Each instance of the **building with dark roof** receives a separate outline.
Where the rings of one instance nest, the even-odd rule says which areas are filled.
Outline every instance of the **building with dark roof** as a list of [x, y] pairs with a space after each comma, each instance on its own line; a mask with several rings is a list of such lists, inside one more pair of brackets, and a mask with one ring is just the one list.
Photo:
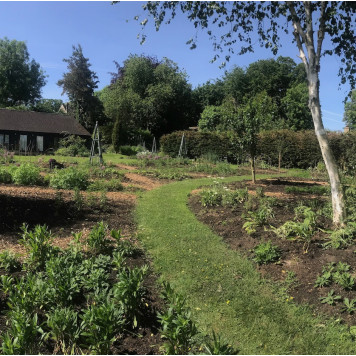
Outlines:
[[5, 147], [10, 150], [24, 152], [44, 152], [50, 149], [57, 149], [58, 145], [59, 139], [69, 135], [75, 135], [88, 139], [91, 135], [74, 117], [62, 114], [12, 110], [6, 109], [0, 109], [0, 147]]

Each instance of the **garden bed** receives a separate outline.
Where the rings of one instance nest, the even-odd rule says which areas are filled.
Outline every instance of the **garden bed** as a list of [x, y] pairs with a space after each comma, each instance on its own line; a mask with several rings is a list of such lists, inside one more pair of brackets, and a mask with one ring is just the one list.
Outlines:
[[[76, 197], [74, 191], [58, 191], [53, 189], [40, 187], [18, 187], [11, 185], [0, 185], [0, 251], [9, 250], [22, 255], [21, 259], [24, 263], [26, 255], [25, 248], [19, 242], [22, 222], [28, 224], [30, 229], [39, 224], [46, 224], [55, 237], [52, 244], [65, 250], [73, 239], [72, 233], [82, 233], [82, 243], [84, 247], [87, 238], [92, 228], [100, 221], [105, 221], [110, 230], [121, 230], [123, 239], [128, 241], [138, 249], [139, 245], [134, 237], [135, 229], [133, 214], [136, 196], [131, 194], [119, 192], [109, 192], [104, 199], [100, 193], [80, 192], [80, 198]], [[145, 311], [144, 316], [140, 321], [138, 328], [126, 328], [119, 336], [110, 349], [110, 353], [117, 354], [157, 354], [162, 343], [159, 331], [157, 312], [162, 310], [164, 303], [160, 297], [155, 275], [149, 270], [144, 279], [143, 286], [147, 292], [144, 297]], [[125, 266], [132, 269], [151, 263], [140, 249], [140, 252], [126, 258]], [[6, 295], [2, 292], [0, 298], [1, 315], [0, 320], [0, 330], [2, 337], [9, 327], [6, 323], [6, 314], [9, 310]], [[57, 353], [55, 343], [48, 338], [36, 352], [47, 354]], [[25, 275], [25, 271], [6, 272], [4, 269], [0, 269], [0, 276], [7, 275], [18, 279]], [[46, 319], [45, 311], [38, 310], [39, 323], [44, 323]], [[76, 311], [85, 306], [86, 302], [84, 298], [78, 305], [73, 304]], [[113, 269], [110, 277], [111, 283], [117, 283], [116, 273]], [[46, 326], [42, 326], [46, 330]]]
[[[256, 264], [262, 275], [269, 279], [280, 282], [287, 290], [291, 300], [301, 304], [311, 304], [317, 312], [324, 313], [342, 319], [350, 325], [356, 325], [356, 318], [355, 313], [342, 312], [343, 302], [347, 297], [350, 301], [356, 297], [355, 284], [350, 290], [346, 290], [336, 283], [331, 282], [328, 286], [315, 287], [316, 280], [322, 273], [323, 268], [334, 262], [334, 271], [339, 262], [349, 265], [351, 277], [355, 277], [356, 256], [354, 252], [356, 248], [354, 243], [344, 249], [322, 248], [328, 235], [325, 231], [332, 228], [331, 220], [324, 216], [318, 217], [318, 225], [323, 231], [317, 229], [307, 249], [303, 242], [296, 240], [292, 241], [278, 237], [270, 226], [279, 227], [289, 220], [294, 220], [294, 210], [300, 203], [315, 208], [320, 208], [328, 201], [328, 196], [319, 194], [327, 183], [288, 179], [272, 179], [268, 180], [259, 180], [255, 186], [248, 182], [238, 182], [226, 186], [231, 190], [239, 189], [247, 187], [250, 194], [256, 194], [256, 188], [262, 188], [265, 195], [276, 198], [273, 208], [274, 216], [265, 226], [259, 226], [254, 233], [248, 234], [243, 227], [246, 220], [242, 215], [247, 213], [242, 204], [237, 204], [233, 206], [202, 206], [199, 191], [192, 195], [189, 202], [190, 209], [194, 212], [199, 220], [212, 228], [232, 249], [237, 250], [251, 259], [255, 257], [254, 249], [262, 242], [271, 241], [272, 245], [277, 246], [280, 253], [280, 258], [276, 263]], [[320, 300], [333, 290], [335, 296], [341, 296], [340, 300], [336, 299], [332, 306]], [[293, 189], [297, 193], [290, 193]]]

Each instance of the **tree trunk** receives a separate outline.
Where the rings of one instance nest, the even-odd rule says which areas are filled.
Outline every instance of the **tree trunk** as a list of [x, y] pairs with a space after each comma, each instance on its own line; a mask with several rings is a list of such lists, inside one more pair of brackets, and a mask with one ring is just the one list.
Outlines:
[[278, 171], [280, 174], [281, 166], [282, 154], [280, 150], [278, 153]]
[[315, 129], [315, 132], [318, 140], [325, 165], [329, 176], [331, 192], [333, 215], [333, 222], [335, 226], [340, 226], [344, 225], [346, 217], [343, 192], [337, 165], [324, 128], [321, 117], [321, 110], [319, 94], [319, 80], [317, 71], [308, 74], [309, 86], [309, 106], [311, 111]]
[[252, 181], [253, 184], [257, 183], [256, 182], [255, 165], [255, 157], [253, 156], [252, 155], [250, 161], [251, 165]]

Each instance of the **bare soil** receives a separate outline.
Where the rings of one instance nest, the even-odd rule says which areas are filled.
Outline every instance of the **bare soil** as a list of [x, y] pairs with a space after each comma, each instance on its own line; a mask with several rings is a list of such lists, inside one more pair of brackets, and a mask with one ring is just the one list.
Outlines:
[[[189, 207], [196, 215], [199, 220], [209, 226], [233, 249], [252, 259], [254, 255], [252, 250], [261, 242], [270, 240], [274, 245], [278, 246], [282, 254], [280, 262], [264, 265], [255, 265], [262, 276], [268, 279], [283, 283], [292, 271], [296, 276], [295, 282], [289, 287], [288, 292], [294, 301], [300, 304], [308, 304], [313, 306], [317, 312], [342, 319], [350, 325], [356, 325], [356, 314], [341, 313], [342, 301], [333, 306], [319, 302], [319, 298], [326, 296], [331, 289], [335, 290], [335, 295], [340, 295], [344, 298], [356, 298], [355, 288], [349, 292], [334, 283], [329, 287], [318, 288], [314, 287], [315, 281], [324, 266], [332, 262], [344, 262], [351, 266], [354, 277], [356, 273], [356, 246], [353, 245], [346, 249], [323, 249], [322, 245], [326, 236], [325, 232], [319, 231], [314, 235], [307, 253], [303, 247], [303, 243], [299, 241], [281, 240], [268, 226], [258, 228], [256, 233], [249, 236], [242, 227], [245, 221], [241, 216], [245, 211], [242, 204], [234, 208], [228, 207], [203, 207], [197, 190], [190, 196]], [[230, 189], [247, 187], [250, 192], [255, 191], [257, 187], [262, 187], [266, 195], [278, 198], [278, 204], [274, 207], [275, 217], [269, 224], [278, 227], [288, 220], [292, 220], [294, 216], [294, 208], [301, 202], [307, 203], [313, 199], [322, 202], [329, 197], [306, 194], [285, 194], [285, 187], [289, 185], [306, 187], [318, 184], [326, 184], [325, 182], [297, 181], [290, 179], [272, 179], [268, 180], [258, 180], [255, 186], [248, 182], [240, 182], [229, 185]], [[332, 228], [332, 222], [324, 217], [318, 224], [325, 230]]]

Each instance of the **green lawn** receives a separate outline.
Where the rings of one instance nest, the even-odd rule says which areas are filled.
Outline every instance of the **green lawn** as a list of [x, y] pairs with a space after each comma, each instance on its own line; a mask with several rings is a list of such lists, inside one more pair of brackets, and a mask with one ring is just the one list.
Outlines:
[[[188, 304], [192, 310], [194, 319], [202, 329], [209, 333], [214, 330], [222, 335], [227, 341], [235, 346], [244, 354], [355, 354], [356, 344], [352, 339], [348, 327], [321, 317], [316, 317], [308, 307], [294, 305], [282, 289], [271, 282], [261, 279], [253, 263], [236, 252], [229, 249], [216, 234], [197, 220], [187, 206], [188, 193], [204, 184], [211, 184], [215, 179], [210, 179], [188, 180], [169, 184], [145, 193], [139, 201], [136, 212], [139, 236], [145, 248], [153, 259], [154, 267], [163, 280], [170, 281], [176, 291], [186, 296]], [[250, 177], [232, 177], [221, 180], [226, 182], [245, 179]]]

